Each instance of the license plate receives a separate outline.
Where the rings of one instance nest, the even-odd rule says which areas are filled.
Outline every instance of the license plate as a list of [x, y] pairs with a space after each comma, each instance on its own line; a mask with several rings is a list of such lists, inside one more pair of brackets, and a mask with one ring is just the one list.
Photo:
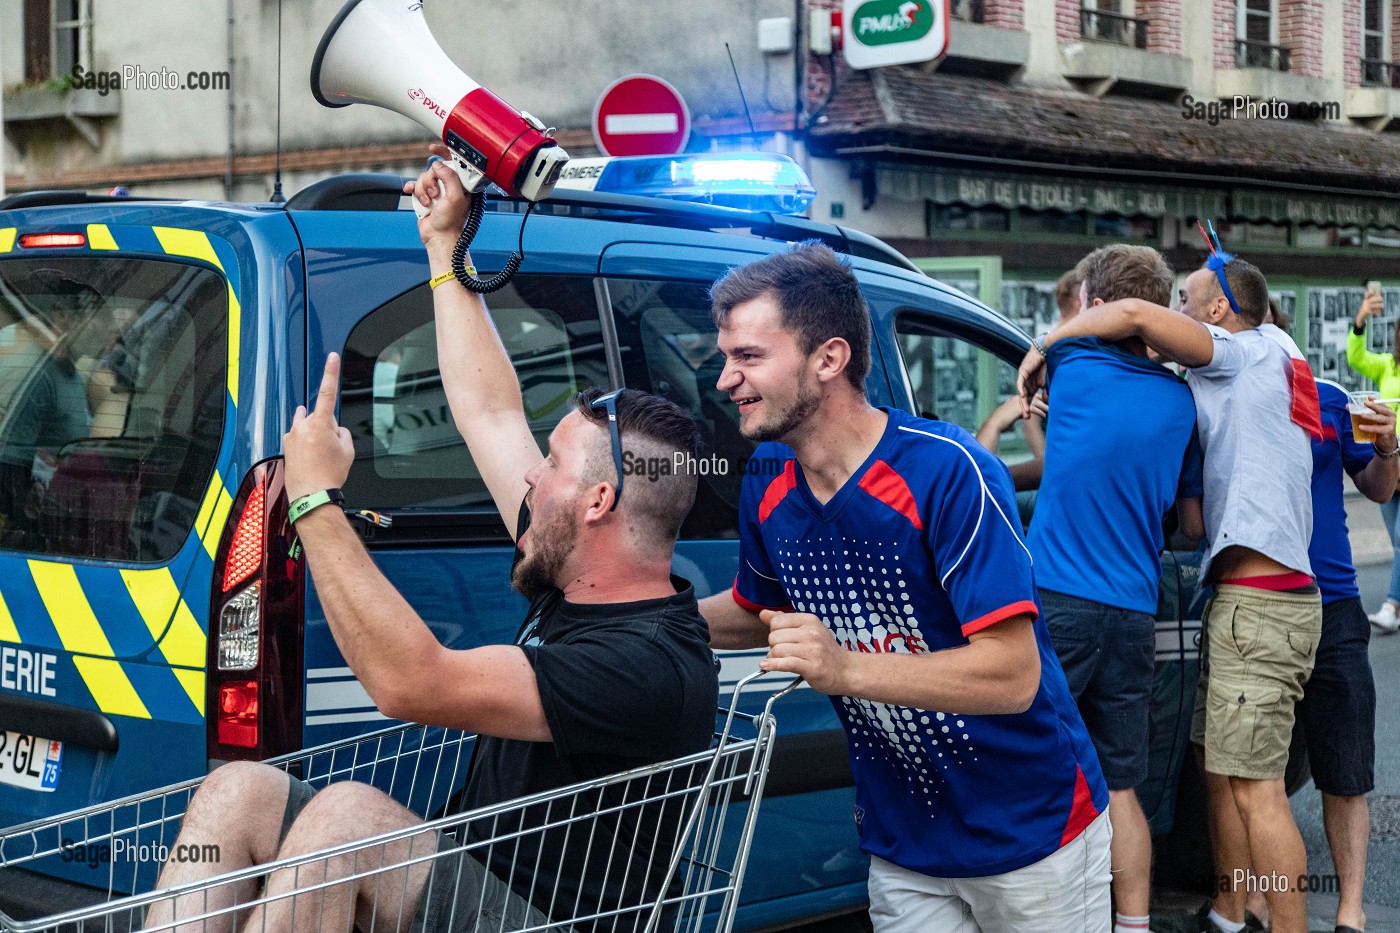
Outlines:
[[62, 761], [63, 747], [61, 742], [15, 732], [0, 732], [0, 783], [41, 791], [53, 791], [56, 787]]

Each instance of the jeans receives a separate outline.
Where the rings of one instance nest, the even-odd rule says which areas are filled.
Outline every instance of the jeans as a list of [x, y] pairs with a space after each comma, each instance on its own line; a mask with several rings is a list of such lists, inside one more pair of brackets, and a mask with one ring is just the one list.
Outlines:
[[1388, 593], [1388, 600], [1400, 606], [1400, 528], [1397, 528], [1397, 521], [1400, 521], [1400, 496], [1393, 496], [1389, 501], [1380, 505], [1381, 514], [1395, 551]]

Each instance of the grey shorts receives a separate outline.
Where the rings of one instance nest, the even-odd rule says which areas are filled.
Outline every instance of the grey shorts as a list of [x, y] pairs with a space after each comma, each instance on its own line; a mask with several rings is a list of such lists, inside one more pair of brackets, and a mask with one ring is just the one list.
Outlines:
[[[461, 846], [455, 838], [438, 834], [438, 857], [433, 858], [431, 871], [425, 883], [410, 929], [414, 933], [496, 933], [546, 925], [549, 919], [467, 853], [451, 851]], [[316, 789], [305, 782], [289, 776], [290, 784], [281, 829], [281, 838], [285, 838], [291, 826], [316, 793]]]

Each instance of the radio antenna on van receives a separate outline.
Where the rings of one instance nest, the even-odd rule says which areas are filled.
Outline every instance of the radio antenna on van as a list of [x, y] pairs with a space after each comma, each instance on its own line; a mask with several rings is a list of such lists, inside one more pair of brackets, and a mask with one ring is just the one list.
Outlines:
[[275, 148], [274, 188], [270, 200], [273, 204], [284, 204], [286, 200], [282, 190], [280, 163], [281, 93], [282, 89], [282, 0], [278, 0], [277, 43], [277, 90], [276, 113]]
[[730, 46], [728, 42], [724, 43], [729, 58], [741, 101], [751, 130], [751, 135], [757, 136], [756, 131], [737, 70]]

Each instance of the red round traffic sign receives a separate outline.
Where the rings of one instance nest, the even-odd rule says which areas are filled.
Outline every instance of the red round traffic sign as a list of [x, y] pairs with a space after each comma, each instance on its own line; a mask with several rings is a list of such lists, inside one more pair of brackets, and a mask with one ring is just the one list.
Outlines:
[[608, 156], [663, 155], [677, 154], [684, 150], [690, 131], [690, 117], [685, 101], [674, 87], [662, 79], [648, 75], [637, 74], [623, 77], [609, 85], [600, 96], [593, 112], [593, 134], [599, 149]]

